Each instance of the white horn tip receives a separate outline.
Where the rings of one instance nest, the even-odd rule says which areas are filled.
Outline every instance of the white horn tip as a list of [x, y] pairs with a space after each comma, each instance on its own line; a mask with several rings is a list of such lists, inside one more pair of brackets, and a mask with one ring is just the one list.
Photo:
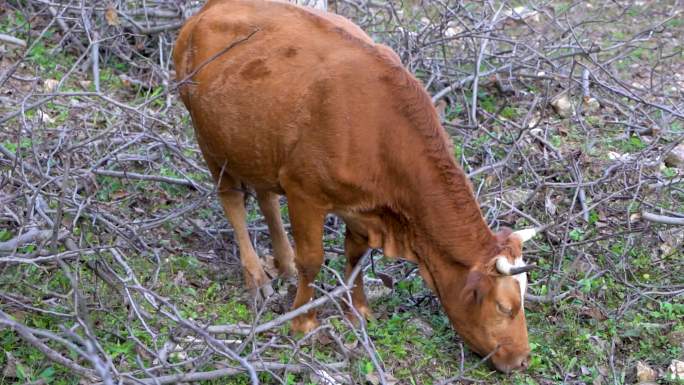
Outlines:
[[534, 237], [537, 233], [536, 229], [532, 228], [528, 228], [530, 229], [526, 229], [515, 231], [513, 234], [517, 235], [520, 238], [521, 242], [525, 242], [529, 240]]

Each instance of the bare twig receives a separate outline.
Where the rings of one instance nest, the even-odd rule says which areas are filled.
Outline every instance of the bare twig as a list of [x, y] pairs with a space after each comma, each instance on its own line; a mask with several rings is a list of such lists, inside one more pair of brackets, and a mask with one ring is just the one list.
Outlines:
[[684, 225], [684, 214], [678, 217], [660, 215], [644, 211], [642, 211], [641, 216], [644, 220], [657, 223], [671, 225], [676, 225], [680, 226]]
[[26, 47], [26, 41], [9, 35], [0, 33], [0, 42], [4, 42], [10, 44], [16, 45], [22, 47]]

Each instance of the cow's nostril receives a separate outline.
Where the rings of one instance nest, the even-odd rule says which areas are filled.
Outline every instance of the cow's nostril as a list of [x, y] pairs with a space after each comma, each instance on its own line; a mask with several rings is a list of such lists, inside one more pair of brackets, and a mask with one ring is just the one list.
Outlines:
[[529, 365], [530, 357], [531, 357], [529, 353], [528, 355], [521, 360], [520, 364], [520, 368], [522, 369], [526, 369]]

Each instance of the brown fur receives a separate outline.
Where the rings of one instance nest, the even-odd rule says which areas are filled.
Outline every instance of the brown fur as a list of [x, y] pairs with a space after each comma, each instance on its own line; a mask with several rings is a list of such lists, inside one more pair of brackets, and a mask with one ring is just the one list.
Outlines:
[[[255, 289], [268, 283], [244, 228], [244, 208], [236, 207], [242, 184], [252, 187], [270, 205], [269, 224], [277, 261], [284, 274], [292, 272], [292, 252], [274, 208], [273, 193], [287, 195], [296, 249], [295, 263], [300, 277], [294, 308], [309, 301], [314, 293], [309, 286], [323, 263], [322, 228], [325, 215], [332, 212], [342, 217], [347, 225], [346, 251], [348, 259], [347, 274], [368, 248], [383, 248], [386, 255], [405, 258], [417, 263], [427, 284], [436, 292], [455, 328], [476, 351], [484, 355], [496, 349], [492, 362], [504, 372], [522, 366], [529, 352], [526, 327], [516, 280], [499, 276], [492, 270], [492, 258], [503, 254], [512, 260], [520, 255], [520, 241], [507, 230], [494, 235], [486, 225], [466, 176], [453, 157], [450, 141], [422, 84], [404, 69], [397, 55], [388, 47], [374, 43], [361, 29], [342, 17], [283, 3], [254, 0], [210, 0], [200, 13], [190, 19], [179, 34], [174, 56], [179, 81], [200, 68], [181, 88], [181, 97], [191, 114], [201, 150], [219, 186], [219, 194], [228, 217], [236, 231], [248, 285]], [[354, 305], [363, 315], [370, 315], [360, 279], [353, 292]], [[317, 324], [312, 312], [293, 320], [293, 330], [308, 331]], [[206, 63], [214, 54], [255, 31], [249, 39]], [[496, 306], [513, 310], [511, 315], [502, 314]]]

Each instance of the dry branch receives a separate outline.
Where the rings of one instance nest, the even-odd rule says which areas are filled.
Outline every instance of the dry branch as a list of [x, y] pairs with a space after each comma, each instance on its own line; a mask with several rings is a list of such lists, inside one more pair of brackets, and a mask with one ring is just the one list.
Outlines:
[[[9, 240], [4, 242], [0, 242], [0, 253], [12, 253], [18, 248], [29, 243], [41, 243], [46, 241], [52, 237], [55, 231], [51, 230], [41, 230], [33, 228], [28, 231]], [[61, 240], [68, 235], [67, 231], [60, 231], [56, 238]]]
[[643, 211], [641, 215], [643, 219], [648, 221], [662, 224], [684, 226], [684, 214], [677, 217], [668, 216], [660, 215], [644, 211]]
[[166, 183], [180, 185], [197, 189], [201, 191], [207, 191], [211, 190], [211, 186], [198, 183], [191, 180], [181, 179], [156, 175], [148, 175], [132, 172], [97, 169], [93, 169], [92, 173], [99, 175], [121, 178], [125, 179], [153, 181]]
[[3, 42], [15, 45], [22, 47], [26, 47], [26, 41], [9, 35], [0, 33], [0, 42]]
[[[241, 368], [227, 368], [203, 372], [186, 373], [156, 377], [148, 379], [138, 379], [127, 381], [127, 383], [134, 384], [146, 384], [150, 385], [163, 384], [173, 384], [185, 382], [208, 381], [224, 377], [233, 376], [246, 372]], [[286, 370], [293, 373], [299, 373], [312, 370], [308, 365], [301, 365], [285, 364], [274, 362], [253, 362], [254, 369], [260, 372], [265, 371], [275, 371]], [[327, 368], [335, 369], [347, 367], [348, 363], [343, 362], [341, 363], [326, 364]]]

